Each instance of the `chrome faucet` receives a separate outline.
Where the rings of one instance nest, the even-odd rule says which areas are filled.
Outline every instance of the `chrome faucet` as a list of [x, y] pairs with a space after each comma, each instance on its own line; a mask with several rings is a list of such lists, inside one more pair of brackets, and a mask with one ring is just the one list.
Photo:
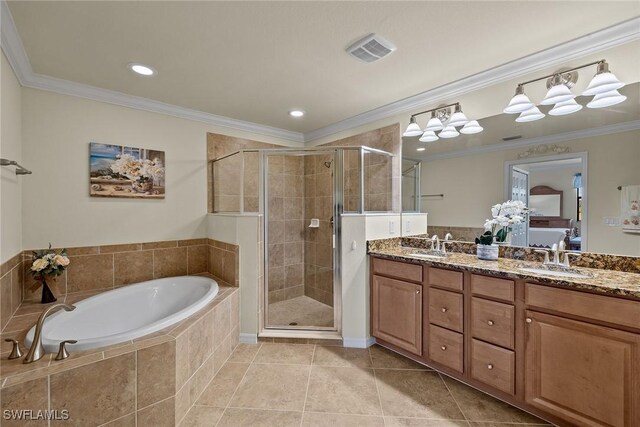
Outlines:
[[59, 303], [51, 306], [42, 312], [35, 326], [35, 331], [32, 344], [23, 362], [26, 364], [32, 363], [40, 359], [44, 356], [45, 352], [41, 337], [43, 325], [46, 318], [50, 313], [59, 308], [63, 308], [67, 311], [71, 311], [76, 308], [74, 305]]
[[445, 241], [452, 240], [453, 238], [452, 234], [451, 233], [447, 233], [444, 238]]
[[[436, 234], [437, 235], [433, 235], [431, 239], [431, 250], [434, 250], [439, 251], [440, 249], [440, 241], [438, 235]], [[435, 242], [435, 246], [434, 248], [434, 244]]]
[[573, 252], [565, 252], [562, 264], [564, 267], [569, 268], [571, 267], [570, 262], [570, 257], [573, 256], [577, 258], [578, 258], [582, 255], [581, 254]]

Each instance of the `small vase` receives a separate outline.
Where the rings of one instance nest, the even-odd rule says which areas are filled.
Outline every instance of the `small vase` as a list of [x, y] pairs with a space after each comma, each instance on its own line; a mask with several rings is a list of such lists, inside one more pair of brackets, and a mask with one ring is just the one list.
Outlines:
[[488, 245], [477, 244], [477, 258], [483, 260], [497, 261], [499, 252], [499, 245], [496, 244]]
[[42, 291], [41, 302], [42, 304], [46, 304], [51, 303], [57, 301], [57, 299], [54, 295], [46, 282], [46, 280], [42, 280]]
[[150, 192], [153, 188], [153, 181], [151, 180], [139, 181], [141, 180], [137, 180], [132, 182], [132, 190], [138, 193], [143, 193]]

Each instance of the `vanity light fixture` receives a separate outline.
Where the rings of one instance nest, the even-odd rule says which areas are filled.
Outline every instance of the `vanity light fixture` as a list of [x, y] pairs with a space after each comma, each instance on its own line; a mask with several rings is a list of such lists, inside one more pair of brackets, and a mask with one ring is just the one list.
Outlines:
[[522, 112], [520, 114], [516, 120], [516, 122], [529, 122], [538, 120], [544, 118], [545, 114], [540, 111], [538, 107], [534, 106], [529, 109]]
[[[436, 141], [440, 138], [454, 138], [462, 134], [475, 134], [483, 131], [483, 129], [476, 120], [470, 121], [463, 112], [460, 103], [455, 103], [446, 105], [424, 111], [411, 115], [409, 124], [402, 137], [411, 137], [420, 136], [419, 142], [431, 142]], [[431, 112], [431, 117], [423, 131], [417, 123], [416, 116]], [[453, 114], [450, 115], [450, 107], [454, 107]], [[462, 127], [459, 131], [455, 128]]]
[[546, 105], [555, 105], [548, 113], [555, 116], [570, 114], [580, 110], [584, 107], [575, 101], [576, 96], [571, 90], [578, 78], [578, 70], [596, 65], [598, 69], [582, 96], [595, 96], [586, 106], [590, 108], [603, 108], [626, 101], [627, 97], [616, 91], [625, 85], [609, 70], [609, 64], [603, 59], [566, 70], [562, 70], [555, 73], [537, 78], [518, 84], [515, 95], [504, 110], [505, 113], [513, 114], [520, 113], [516, 122], [527, 122], [541, 119], [545, 116], [524, 93], [524, 86], [531, 83], [546, 80], [548, 91], [545, 97], [539, 104]]
[[132, 71], [140, 75], [145, 76], [152, 76], [158, 73], [152, 68], [146, 65], [141, 64], [137, 63], [128, 63], [128, 68]]

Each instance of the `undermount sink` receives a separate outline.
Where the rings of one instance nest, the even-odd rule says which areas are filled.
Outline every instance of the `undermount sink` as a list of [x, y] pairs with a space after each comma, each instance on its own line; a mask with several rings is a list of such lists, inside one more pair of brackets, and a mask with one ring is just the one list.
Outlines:
[[574, 278], [588, 278], [592, 276], [573, 270], [555, 270], [544, 268], [527, 267], [525, 268], [519, 268], [520, 271], [537, 274], [557, 277]]
[[433, 253], [433, 254], [426, 253], [422, 253], [416, 252], [418, 253], [409, 253], [408, 256], [424, 258], [429, 259], [441, 259], [446, 258], [446, 254], [437, 254]]

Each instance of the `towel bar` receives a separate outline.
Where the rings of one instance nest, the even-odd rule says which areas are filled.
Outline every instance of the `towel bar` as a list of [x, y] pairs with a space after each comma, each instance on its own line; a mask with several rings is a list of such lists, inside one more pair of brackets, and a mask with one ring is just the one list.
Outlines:
[[16, 175], [23, 175], [32, 174], [32, 171], [29, 170], [18, 164], [16, 161], [7, 159], [0, 159], [0, 166], [16, 166], [16, 172], [15, 170]]

